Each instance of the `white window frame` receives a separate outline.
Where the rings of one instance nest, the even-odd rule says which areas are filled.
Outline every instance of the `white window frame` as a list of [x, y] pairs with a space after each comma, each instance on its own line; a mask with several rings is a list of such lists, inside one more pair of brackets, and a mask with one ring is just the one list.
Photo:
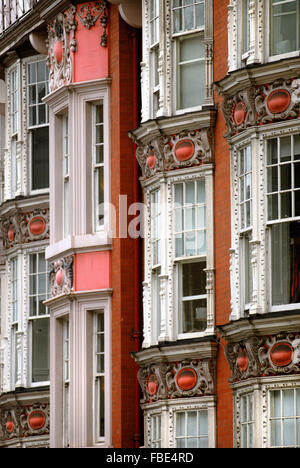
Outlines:
[[63, 218], [63, 238], [69, 237], [70, 233], [70, 152], [69, 129], [69, 116], [67, 112], [62, 118], [63, 120], [62, 124], [63, 128], [63, 212], [62, 210]]
[[[38, 268], [35, 274], [30, 273], [30, 257], [34, 255], [36, 256], [36, 263], [38, 266], [38, 258], [40, 254], [45, 255], [45, 251], [39, 250], [36, 251], [28, 251], [28, 276], [27, 274], [28, 282], [28, 315], [27, 320], [28, 324], [29, 354], [28, 359], [29, 365], [29, 369], [28, 378], [30, 387], [34, 388], [35, 387], [46, 386], [50, 384], [50, 380], [48, 380], [37, 382], [33, 382], [32, 373], [33, 369], [32, 368], [33, 338], [33, 322], [39, 320], [45, 319], [49, 321], [49, 334], [50, 332], [50, 312], [46, 307], [46, 314], [30, 315], [30, 297], [34, 297], [30, 295], [30, 280], [31, 276], [37, 277], [37, 281], [40, 273]], [[46, 268], [45, 275], [46, 287], [46, 291], [45, 295], [47, 300], [50, 294], [49, 273], [47, 260], [45, 259]], [[37, 288], [37, 293], [33, 296], [39, 296]], [[49, 360], [50, 358], [50, 347], [49, 349]], [[50, 336], [49, 338], [49, 348], [50, 346]]]
[[[103, 218], [103, 222], [99, 223], [97, 219], [99, 215], [98, 211], [100, 206], [97, 207], [97, 202], [99, 195], [98, 189], [99, 181], [98, 179], [99, 175], [99, 170], [103, 169], [103, 185], [104, 183], [103, 191], [104, 205], [106, 202], [105, 196], [106, 194], [106, 186], [107, 182], [106, 175], [106, 162], [105, 153], [106, 141], [105, 116], [104, 114], [105, 110], [104, 101], [100, 101], [93, 104], [92, 114], [93, 113], [92, 119], [93, 123], [93, 147], [92, 154], [93, 162], [92, 166], [93, 176], [93, 199], [94, 227], [94, 231], [103, 231], [105, 224], [105, 207], [104, 209]], [[96, 157], [97, 151], [97, 147], [103, 146], [103, 163], [97, 163]], [[97, 123], [96, 119], [97, 107], [102, 105], [103, 122]], [[99, 127], [102, 126], [103, 142], [97, 142], [97, 127]]]
[[19, 275], [20, 269], [19, 262], [19, 258], [18, 253], [9, 259], [10, 265], [10, 273], [11, 271], [10, 280], [10, 322], [11, 332], [10, 330], [11, 338], [11, 387], [12, 391], [15, 388], [18, 381], [19, 367], [18, 345], [18, 335], [20, 323], [20, 286]]
[[207, 411], [208, 419], [208, 448], [216, 448], [216, 402], [214, 396], [206, 396], [199, 398], [173, 399], [160, 401], [149, 404], [141, 405], [144, 412], [145, 440], [145, 448], [152, 448], [152, 432], [148, 429], [151, 428], [152, 417], [161, 416], [161, 448], [176, 448], [176, 413], [182, 412], [201, 411]]
[[[282, 59], [283, 58], [299, 56], [300, 42], [300, 36], [299, 32], [300, 24], [300, 19], [299, 15], [300, 11], [300, 7], [299, 2], [297, 2], [298, 10], [298, 43], [299, 49], [290, 52], [279, 54], [272, 55], [271, 52], [271, 47], [272, 21], [272, 0], [270, 0], [267, 2], [266, 10], [267, 20], [266, 24], [268, 25], [267, 32], [267, 49], [268, 53], [269, 61], [273, 61]], [[289, 0], [292, 1], [294, 0]]]
[[[278, 305], [273, 305], [272, 300], [272, 259], [271, 255], [272, 249], [272, 240], [271, 231], [270, 227], [284, 223], [289, 223], [296, 222], [300, 220], [300, 216], [295, 217], [283, 218], [281, 217], [280, 206], [280, 202], [278, 206], [278, 210], [279, 218], [270, 220], [268, 218], [268, 190], [266, 185], [265, 208], [266, 210], [266, 226], [267, 230], [266, 235], [266, 240], [268, 247], [268, 263], [270, 267], [269, 270], [269, 294], [268, 301], [270, 305], [270, 312], [280, 312], [284, 310], [295, 310], [299, 309], [299, 303], [290, 303]], [[300, 131], [298, 132], [284, 132], [273, 135], [272, 138], [266, 137], [265, 140], [265, 172], [266, 184], [268, 183], [267, 176], [267, 168], [269, 167], [267, 159], [268, 155], [268, 140], [276, 138], [279, 140], [282, 138], [289, 137], [291, 138], [294, 135], [300, 135]], [[292, 186], [290, 191], [293, 195], [296, 188]], [[295, 211], [295, 205], [292, 201], [292, 210]], [[290, 164], [292, 165], [294, 160], [292, 158], [293, 155], [291, 155], [291, 160]], [[279, 196], [282, 191], [277, 190], [277, 196]], [[293, 143], [291, 146], [291, 152], [293, 152]], [[280, 164], [278, 160], [278, 172], [279, 170]], [[291, 182], [293, 186], [293, 177]], [[277, 151], [280, 152], [279, 146]], [[300, 191], [298, 189], [295, 191]]]
[[70, 444], [70, 435], [69, 431], [70, 423], [70, 325], [69, 316], [65, 316], [62, 320], [63, 332], [63, 444], [65, 448], [68, 448]]
[[[29, 87], [35, 85], [36, 91], [39, 83], [46, 83], [46, 96], [49, 89], [49, 80], [41, 82], [29, 83], [29, 66], [41, 62], [45, 62], [45, 69], [47, 73], [46, 57], [40, 56], [24, 61], [26, 69], [26, 95], [27, 109], [26, 126], [28, 138], [28, 148], [29, 172], [28, 176], [29, 188], [29, 194], [40, 194], [49, 192], [49, 186], [40, 189], [33, 189], [33, 173], [32, 175], [33, 168], [33, 131], [43, 128], [49, 128], [49, 110], [47, 104], [42, 104], [45, 108], [45, 117], [46, 122], [41, 124], [37, 123], [30, 125], [30, 107], [38, 108], [39, 104], [37, 103], [31, 106], [29, 104]], [[48, 145], [50, 140], [50, 135], [48, 132]], [[50, 186], [50, 169], [49, 171], [49, 184]], [[50, 153], [49, 155], [49, 164], [50, 162]], [[36, 102], [38, 98], [36, 94]]]

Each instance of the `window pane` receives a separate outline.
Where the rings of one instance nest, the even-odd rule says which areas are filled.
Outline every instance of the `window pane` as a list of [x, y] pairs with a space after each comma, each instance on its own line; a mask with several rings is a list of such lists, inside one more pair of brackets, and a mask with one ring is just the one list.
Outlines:
[[278, 140], [276, 139], [270, 139], [272, 140], [268, 140], [268, 152], [267, 150], [268, 158], [268, 165], [275, 164], [277, 164], [278, 160]]
[[276, 421], [271, 421], [271, 444], [273, 447], [280, 446], [281, 446], [281, 421], [275, 420]]
[[204, 270], [206, 267], [206, 262], [200, 263], [192, 263], [182, 264], [182, 273], [183, 293], [183, 297], [187, 297], [201, 295], [206, 294], [206, 274]]
[[185, 434], [185, 413], [177, 413], [176, 416], [176, 436], [184, 436]]
[[49, 319], [40, 319], [32, 321], [32, 382], [42, 382], [50, 380], [49, 365], [50, 360], [49, 345]]
[[49, 187], [49, 127], [42, 127], [32, 131], [32, 189], [35, 190], [47, 188]]
[[207, 327], [207, 306], [206, 299], [201, 300], [183, 301], [183, 333], [193, 333], [198, 332], [205, 331]]
[[[189, 412], [187, 415], [187, 435], [190, 436], [197, 436], [197, 412]], [[196, 447], [197, 445], [197, 438], [196, 440]]]
[[284, 1], [273, 0], [271, 23], [271, 54], [273, 55], [282, 54], [297, 50], [299, 44], [297, 31], [298, 31], [299, 24], [298, 7], [299, 9], [298, 1], [282, 0]]
[[276, 225], [271, 227], [272, 245], [272, 301], [273, 305], [285, 304], [289, 303], [290, 291], [289, 292], [290, 280], [290, 250], [289, 227], [289, 223], [285, 223]]

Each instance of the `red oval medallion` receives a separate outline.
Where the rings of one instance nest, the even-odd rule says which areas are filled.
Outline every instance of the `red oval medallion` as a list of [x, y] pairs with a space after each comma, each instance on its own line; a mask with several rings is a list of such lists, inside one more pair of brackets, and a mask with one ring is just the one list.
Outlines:
[[279, 367], [283, 367], [288, 365], [291, 363], [293, 355], [293, 349], [291, 345], [289, 343], [285, 342], [281, 342], [274, 345], [270, 352], [270, 356], [273, 363], [275, 365]]
[[62, 42], [58, 40], [54, 45], [53, 49], [53, 53], [58, 63], [61, 63], [63, 58], [63, 46]]
[[46, 416], [45, 416], [44, 412], [37, 410], [38, 411], [34, 411], [29, 415], [28, 420], [29, 424], [32, 429], [37, 430], [41, 429], [45, 424], [46, 420]]
[[242, 372], [245, 372], [247, 370], [249, 363], [248, 355], [246, 351], [242, 349], [241, 349], [238, 356], [237, 360], [237, 364], [239, 368]]
[[246, 116], [246, 107], [245, 103], [241, 101], [236, 104], [233, 110], [233, 117], [234, 123], [238, 126], [242, 124], [245, 120]]
[[182, 390], [186, 390], [184, 391], [190, 390], [194, 388], [197, 382], [197, 375], [194, 369], [190, 368], [185, 368], [179, 371], [176, 379], [178, 387]]
[[147, 159], [147, 164], [150, 169], [154, 169], [156, 164], [156, 157], [154, 153], [153, 152], [149, 152]]
[[150, 396], [154, 396], [157, 393], [158, 389], [157, 377], [153, 374], [151, 374], [147, 379], [146, 386], [147, 392]]
[[60, 269], [59, 269], [56, 274], [56, 282], [58, 286], [61, 286], [63, 282], [63, 271]]
[[181, 140], [176, 144], [174, 152], [176, 157], [178, 161], [183, 162], [188, 160], [192, 158], [194, 154], [195, 148], [195, 147], [194, 143], [190, 140]]
[[29, 229], [31, 233], [35, 236], [42, 235], [46, 228], [46, 223], [44, 218], [42, 217], [35, 217], [30, 221], [29, 225]]
[[10, 242], [13, 242], [15, 234], [14, 232], [14, 228], [12, 227], [10, 227], [8, 231], [8, 238]]
[[12, 433], [14, 429], [14, 425], [13, 421], [7, 421], [6, 424], [6, 428], [9, 433]]
[[291, 96], [289, 92], [287, 90], [283, 89], [278, 89], [280, 90], [275, 90], [271, 92], [267, 100], [267, 105], [268, 109], [271, 113], [276, 114], [286, 111], [290, 104], [291, 100]]

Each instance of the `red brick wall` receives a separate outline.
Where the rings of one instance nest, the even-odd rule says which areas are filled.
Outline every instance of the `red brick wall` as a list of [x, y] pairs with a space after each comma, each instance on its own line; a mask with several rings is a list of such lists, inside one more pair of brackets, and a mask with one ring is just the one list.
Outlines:
[[[112, 261], [112, 271], [111, 276], [113, 292], [112, 303], [112, 406], [113, 446], [117, 448], [121, 447], [128, 448], [135, 447], [132, 438], [135, 433], [135, 365], [130, 353], [135, 348], [131, 335], [134, 324], [134, 243], [132, 239], [121, 239], [117, 238], [113, 240]], [[133, 144], [127, 134], [128, 130], [133, 129], [134, 108], [133, 97], [133, 65], [132, 36], [133, 30], [119, 17], [118, 6], [110, 5], [110, 27], [111, 34], [109, 43], [110, 75], [112, 79], [111, 95], [111, 184], [112, 202], [116, 208], [117, 216], [117, 233], [118, 231], [119, 207], [119, 194], [128, 196], [128, 205], [133, 202], [134, 190], [134, 161]]]
[[[229, 264], [229, 251], [231, 244], [230, 191], [230, 155], [228, 146], [224, 136], [226, 129], [221, 109], [221, 99], [215, 92], [215, 98], [218, 109], [218, 113], [215, 134], [215, 255], [216, 277], [216, 322], [218, 326], [228, 322], [230, 313], [230, 287]], [[223, 344], [221, 340], [218, 356], [217, 369], [217, 391], [218, 395], [217, 412], [217, 448], [227, 448], [232, 447], [233, 441], [232, 394], [228, 381], [230, 375], [228, 363], [225, 358]], [[227, 0], [214, 0], [214, 78], [215, 82], [226, 76], [228, 68], [227, 63], [228, 50], [227, 45], [228, 38], [227, 31]]]

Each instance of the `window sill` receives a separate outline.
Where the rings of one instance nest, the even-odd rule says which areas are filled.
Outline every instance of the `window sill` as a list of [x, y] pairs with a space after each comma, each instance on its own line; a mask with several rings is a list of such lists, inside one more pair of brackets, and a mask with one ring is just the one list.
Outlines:
[[294, 303], [292, 304], [281, 305], [273, 306], [271, 308], [271, 312], [277, 312], [275, 313], [282, 312], [286, 312], [290, 311], [299, 310], [300, 308], [300, 303]]
[[270, 56], [267, 58], [267, 62], [271, 62], [280, 61], [280, 60], [289, 58], [298, 57], [300, 56], [300, 51], [296, 51], [292, 52], [286, 53]]

